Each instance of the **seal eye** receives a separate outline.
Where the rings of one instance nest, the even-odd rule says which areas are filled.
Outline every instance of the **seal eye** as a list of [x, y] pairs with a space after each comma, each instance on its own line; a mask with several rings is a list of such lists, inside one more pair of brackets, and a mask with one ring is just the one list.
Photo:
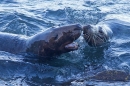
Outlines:
[[99, 33], [103, 34], [103, 31], [101, 30], [99, 30]]
[[101, 27], [99, 27], [99, 33], [103, 34], [103, 32]]
[[54, 38], [54, 40], [57, 40], [58, 38], [58, 33]]

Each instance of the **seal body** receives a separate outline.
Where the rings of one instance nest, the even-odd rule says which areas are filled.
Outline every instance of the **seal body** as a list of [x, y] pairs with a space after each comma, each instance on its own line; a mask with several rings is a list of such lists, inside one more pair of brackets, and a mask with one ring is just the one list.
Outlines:
[[18, 35], [6, 33], [0, 33], [0, 50], [3, 51], [9, 52], [12, 53], [20, 53], [22, 52], [34, 54], [40, 56], [48, 56], [57, 55], [68, 52], [75, 50], [79, 49], [78, 48], [78, 44], [76, 43], [72, 43], [81, 35], [82, 27], [78, 24], [74, 24], [76, 25], [70, 25], [56, 28], [52, 28], [48, 29], [45, 31], [37, 34], [31, 37], [20, 36]]
[[[123, 20], [112, 19], [108, 19], [110, 20], [106, 20], [102, 21], [95, 25], [85, 25], [83, 28], [83, 34], [84, 38], [88, 44], [89, 45], [93, 47], [98, 46], [100, 46], [107, 42], [109, 42], [110, 39], [114, 36], [120, 35], [124, 33], [126, 34], [127, 31], [128, 34], [128, 28], [130, 31], [130, 24], [129, 22], [121, 21]], [[124, 32], [125, 30], [126, 32]]]
[[11, 52], [9, 53], [14, 53], [25, 52], [26, 50], [27, 45], [27, 41], [26, 37], [22, 36], [19, 36], [15, 34], [12, 34], [0, 32], [0, 50], [2, 51]]

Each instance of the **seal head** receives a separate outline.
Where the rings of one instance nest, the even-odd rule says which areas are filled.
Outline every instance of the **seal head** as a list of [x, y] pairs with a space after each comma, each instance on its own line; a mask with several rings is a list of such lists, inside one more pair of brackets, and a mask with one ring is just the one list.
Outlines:
[[83, 36], [84, 38], [88, 44], [89, 45], [93, 47], [100, 46], [107, 42], [108, 42], [108, 41], [112, 36], [113, 32], [112, 31], [107, 25], [102, 25], [104, 24], [100, 25], [99, 24], [97, 25], [87, 25], [83, 27]]
[[82, 30], [82, 27], [78, 24], [74, 24], [76, 25], [62, 26], [64, 27], [55, 28], [51, 28], [45, 31], [35, 35], [36, 36], [31, 37], [28, 42], [28, 46], [26, 50], [26, 52], [28, 52], [39, 55], [40, 56], [48, 56], [57, 55], [68, 52], [73, 51], [78, 49], [78, 44], [73, 42], [77, 39], [78, 39], [81, 34]]

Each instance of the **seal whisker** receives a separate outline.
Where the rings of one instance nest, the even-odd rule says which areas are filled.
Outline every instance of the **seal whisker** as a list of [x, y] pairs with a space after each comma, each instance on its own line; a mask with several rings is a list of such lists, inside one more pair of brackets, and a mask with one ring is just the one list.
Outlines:
[[105, 41], [98, 35], [97, 34], [97, 38], [101, 40], [103, 42]]
[[85, 35], [87, 40], [88, 38], [89, 40], [89, 35]]
[[89, 41], [91, 36], [88, 34], [86, 35], [85, 33], [85, 37], [87, 41], [88, 39], [88, 43]]
[[94, 42], [94, 46], [96, 47], [96, 43], [95, 40], [96, 36], [95, 34], [93, 38]]
[[86, 39], [88, 40], [89, 38], [89, 34], [85, 34]]
[[92, 44], [94, 47], [94, 35], [92, 38]]
[[104, 36], [106, 43], [109, 39], [109, 37], [108, 39], [106, 35], [105, 38]]
[[87, 40], [91, 39], [90, 38], [89, 34], [88, 36], [87, 34]]
[[104, 36], [103, 38], [104, 42], [108, 42], [108, 40], [107, 36]]
[[90, 42], [93, 36], [89, 35], [88, 43], [89, 42]]
[[106, 41], [107, 43], [107, 38], [106, 37], [103, 38], [105, 43]]

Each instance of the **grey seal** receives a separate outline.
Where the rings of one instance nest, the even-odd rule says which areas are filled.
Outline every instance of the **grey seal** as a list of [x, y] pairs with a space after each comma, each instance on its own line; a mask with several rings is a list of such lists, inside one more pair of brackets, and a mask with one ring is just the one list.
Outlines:
[[107, 42], [109, 42], [112, 37], [115, 36], [121, 36], [121, 33], [123, 37], [124, 32], [126, 36], [127, 33], [125, 32], [129, 32], [130, 28], [129, 30], [130, 26], [130, 23], [122, 20], [116, 19], [107, 19], [109, 20], [104, 20], [100, 22], [95, 25], [87, 25], [83, 26], [83, 36], [85, 40], [88, 44], [89, 45], [93, 47], [98, 46], [100, 46]]
[[29, 37], [21, 36], [22, 35], [12, 34], [8, 33], [0, 32], [0, 50], [3, 51], [9, 52], [14, 54], [21, 53], [29, 53], [40, 56], [47, 56], [60, 55], [60, 54], [76, 50], [78, 49], [78, 44], [75, 42], [74, 41], [79, 38], [80, 34], [81, 36], [82, 29], [81, 25], [77, 24], [72, 25], [64, 26], [56, 28], [51, 28], [37, 34], [33, 36]]
[[111, 28], [109, 23], [103, 22], [99, 22], [98, 24], [94, 25], [85, 25], [83, 28], [83, 36], [85, 40], [88, 44], [88, 45], [93, 47], [100, 46], [107, 42], [108, 42], [108, 40], [112, 37], [113, 33], [112, 29]]

